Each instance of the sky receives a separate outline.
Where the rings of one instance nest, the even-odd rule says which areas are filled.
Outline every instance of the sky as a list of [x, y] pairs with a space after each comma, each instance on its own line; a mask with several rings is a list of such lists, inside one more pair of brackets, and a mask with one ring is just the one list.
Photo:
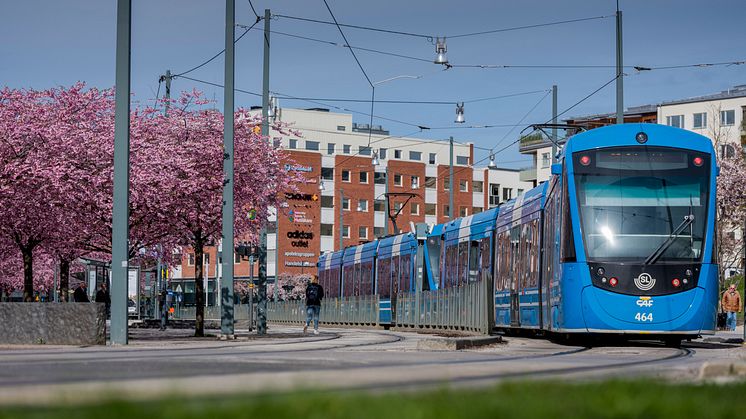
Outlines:
[[[545, 122], [551, 118], [551, 95], [545, 95], [554, 83], [558, 86], [558, 107], [561, 112], [615, 77], [614, 67], [571, 69], [543, 68], [452, 68], [446, 71], [434, 63], [356, 50], [364, 74], [347, 48], [272, 33], [270, 90], [287, 96], [317, 98], [319, 102], [356, 111], [354, 122], [369, 123], [370, 103], [324, 102], [331, 98], [370, 100], [371, 88], [366, 76], [374, 83], [401, 75], [414, 76], [376, 84], [376, 100], [433, 101], [449, 103], [440, 105], [374, 103], [374, 121], [395, 135], [408, 135], [424, 139], [443, 139], [453, 136], [456, 141], [476, 144], [477, 160], [512, 143], [527, 124]], [[446, 36], [450, 64], [498, 65], [615, 65], [615, 0], [462, 0], [357, 1], [326, 0], [338, 22], [425, 35], [416, 37], [342, 27], [350, 45], [429, 60], [435, 59], [435, 46], [429, 37]], [[116, 0], [0, 0], [0, 87], [42, 89], [82, 82], [102, 89], [115, 85]], [[746, 60], [742, 44], [746, 36], [746, 9], [741, 0], [620, 0], [623, 17], [624, 64], [649, 67]], [[132, 79], [133, 105], [152, 103], [159, 91], [158, 77], [169, 68], [176, 75], [204, 62], [224, 48], [225, 1], [217, 0], [132, 0]], [[625, 68], [624, 106], [635, 106], [713, 93], [746, 82], [746, 65], [636, 72]], [[332, 21], [323, 0], [251, 0], [260, 16], [268, 7], [275, 17], [271, 21], [271, 30], [345, 44], [336, 26], [291, 19], [280, 15]], [[262, 32], [254, 29], [236, 43], [236, 87], [247, 91], [262, 92]], [[615, 89], [612, 83], [562, 116], [615, 112]], [[172, 95], [197, 88], [222, 109], [222, 89], [179, 77], [172, 83]], [[185, 76], [218, 84], [223, 83], [224, 61], [222, 56]], [[495, 155], [499, 166], [515, 168], [530, 166], [530, 158], [519, 153], [516, 144]], [[454, 35], [602, 16], [598, 19], [464, 37]], [[250, 26], [256, 19], [247, 0], [236, 0], [236, 22]], [[237, 92], [235, 105], [248, 107], [262, 104], [259, 97]], [[297, 108], [324, 107], [318, 103], [283, 99], [280, 106]], [[455, 102], [465, 101], [465, 125], [454, 124]], [[470, 100], [536, 91], [536, 93], [470, 103]], [[483, 125], [519, 125], [515, 127], [466, 128]], [[441, 128], [418, 132], [417, 125]], [[236, 37], [245, 30], [236, 28]]]

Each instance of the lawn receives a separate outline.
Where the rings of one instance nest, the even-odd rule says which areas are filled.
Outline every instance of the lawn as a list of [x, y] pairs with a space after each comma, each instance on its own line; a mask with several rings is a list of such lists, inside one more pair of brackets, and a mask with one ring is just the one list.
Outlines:
[[746, 409], [746, 383], [719, 385], [677, 385], [648, 381], [620, 381], [573, 384], [558, 382], [539, 381], [535, 382], [514, 382], [483, 389], [444, 389], [433, 391], [394, 393], [332, 392], [318, 392], [312, 391], [270, 395], [233, 396], [222, 398], [186, 398], [175, 397], [154, 401], [131, 401], [113, 400], [94, 405], [41, 407], [7, 407], [0, 410], [0, 418], [92, 418], [96, 417], [138, 419], [154, 417], [179, 419], [219, 417], [226, 418], [269, 418], [273, 419], [324, 418], [387, 418], [430, 419], [459, 417], [468, 418], [640, 418], [742, 418]]

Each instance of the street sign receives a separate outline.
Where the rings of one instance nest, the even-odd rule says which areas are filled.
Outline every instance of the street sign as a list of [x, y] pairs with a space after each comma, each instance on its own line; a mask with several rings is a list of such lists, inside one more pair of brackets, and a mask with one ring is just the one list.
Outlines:
[[183, 291], [182, 286], [181, 288], [181, 284], [179, 284], [176, 289], [177, 294], [178, 293], [182, 293]]

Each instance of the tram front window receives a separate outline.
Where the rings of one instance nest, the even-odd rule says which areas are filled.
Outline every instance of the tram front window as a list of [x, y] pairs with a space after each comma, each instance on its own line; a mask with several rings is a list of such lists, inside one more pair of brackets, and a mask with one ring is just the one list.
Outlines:
[[[584, 243], [588, 260], [594, 262], [602, 261], [621, 262], [644, 261], [657, 252], [661, 254], [654, 258], [657, 263], [695, 262], [701, 260], [704, 239], [709, 191], [709, 172], [710, 162], [708, 154], [661, 147], [620, 147], [574, 153], [573, 160], [575, 179]], [[681, 227], [686, 217], [693, 216], [693, 222], [687, 222]]]

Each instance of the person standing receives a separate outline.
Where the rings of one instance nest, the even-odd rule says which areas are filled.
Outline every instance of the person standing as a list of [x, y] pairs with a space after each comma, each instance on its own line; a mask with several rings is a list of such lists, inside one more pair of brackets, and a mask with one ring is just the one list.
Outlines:
[[107, 317], [109, 316], [110, 306], [110, 296], [108, 290], [106, 286], [106, 282], [102, 282], [98, 291], [95, 296], [95, 303], [105, 303], [106, 313]]
[[735, 331], [736, 325], [736, 313], [741, 312], [741, 298], [739, 293], [736, 289], [735, 284], [731, 284], [728, 290], [725, 291], [722, 298], [722, 308], [727, 313], [726, 328], [731, 331]]
[[313, 275], [311, 282], [307, 287], [305, 292], [307, 317], [303, 332], [305, 334], [312, 319], [314, 323], [314, 334], [318, 336], [318, 327], [321, 304], [324, 294], [322, 286], [318, 282], [318, 275]]
[[77, 288], [76, 288], [73, 294], [74, 301], [77, 302], [90, 302], [88, 297], [86, 284], [84, 280]]

